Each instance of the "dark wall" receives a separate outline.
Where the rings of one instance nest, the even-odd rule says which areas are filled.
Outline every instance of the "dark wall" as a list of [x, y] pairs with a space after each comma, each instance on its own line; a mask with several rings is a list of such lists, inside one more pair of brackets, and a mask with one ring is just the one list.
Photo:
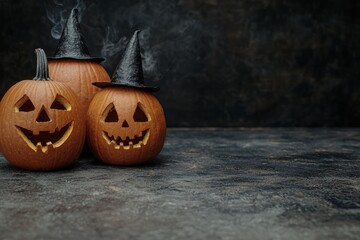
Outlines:
[[129, 37], [136, 28], [143, 29], [141, 40], [143, 51], [145, 75], [148, 83], [160, 85], [162, 89], [157, 95], [165, 109], [169, 126], [360, 126], [360, 44], [360, 2], [356, 0], [320, 0], [312, 1], [294, 0], [290, 1], [280, 0], [128, 0], [87, 1], [65, 0], [42, 1], [32, 0], [0, 0], [0, 50], [1, 96], [16, 81], [33, 77], [35, 70], [34, 48], [43, 47], [50, 56], [54, 52], [57, 42], [52, 36], [58, 37], [61, 30], [61, 17], [66, 18], [71, 7], [77, 4], [82, 10], [82, 28], [92, 54], [105, 56], [106, 60], [103, 64], [111, 75], [119, 60]]

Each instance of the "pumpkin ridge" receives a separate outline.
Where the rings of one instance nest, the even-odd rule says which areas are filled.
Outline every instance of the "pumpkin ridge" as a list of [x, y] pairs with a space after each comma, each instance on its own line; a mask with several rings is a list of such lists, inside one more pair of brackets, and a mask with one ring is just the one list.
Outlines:
[[[87, 63], [85, 66], [87, 70], [86, 73], [88, 75], [87, 78], [90, 79], [90, 82], [93, 82], [93, 78], [98, 78], [98, 74], [97, 73], [92, 67], [92, 63]], [[86, 92], [90, 92], [92, 94], [91, 98], [93, 97], [96, 92], [95, 93], [92, 87], [94, 85], [90, 84], [87, 84], [86, 87]], [[86, 96], [87, 100], [87, 102], [92, 99], [88, 99], [89, 97], [89, 96]], [[91, 75], [90, 73], [91, 70]]]

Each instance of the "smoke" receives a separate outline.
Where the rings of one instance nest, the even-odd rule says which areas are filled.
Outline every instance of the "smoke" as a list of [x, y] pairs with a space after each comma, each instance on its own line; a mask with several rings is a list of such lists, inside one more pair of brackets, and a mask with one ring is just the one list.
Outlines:
[[121, 36], [119, 31], [113, 27], [107, 26], [106, 31], [105, 37], [102, 42], [101, 55], [105, 60], [101, 63], [103, 64], [105, 68], [109, 69], [112, 65], [112, 61], [111, 61], [113, 57], [121, 52], [125, 49], [127, 43], [127, 39], [125, 36]]
[[[113, 27], [107, 26], [105, 36], [102, 42], [101, 55], [105, 60], [101, 64], [107, 69], [111, 69], [113, 71], [115, 66], [119, 63], [114, 60], [120, 59], [121, 55], [124, 51], [128, 42], [132, 36], [130, 35], [127, 37], [121, 35], [120, 28]], [[145, 29], [141, 29], [141, 31], [139, 34], [139, 40], [141, 47], [142, 64], [144, 72], [148, 74], [156, 75], [157, 71], [157, 56], [156, 52], [151, 46], [150, 39], [151, 41], [151, 31], [150, 27]], [[131, 30], [131, 35], [133, 32]]]
[[121, 58], [127, 41], [136, 30], [141, 30], [139, 37], [145, 78], [154, 81], [162, 81], [164, 76], [170, 76], [175, 79], [181, 77], [186, 78], [194, 72], [198, 72], [202, 65], [205, 57], [208, 53], [203, 50], [211, 47], [215, 42], [214, 31], [193, 15], [188, 14], [182, 10], [181, 3], [174, 0], [147, 0], [119, 4], [112, 0], [105, 8], [107, 11], [103, 18], [104, 23], [113, 23], [107, 28], [101, 51], [102, 55], [106, 60], [103, 64], [109, 72], [112, 72]]
[[53, 0], [53, 2], [45, 1], [45, 5], [46, 11], [47, 16], [53, 25], [51, 29], [51, 36], [55, 39], [60, 39], [62, 31], [66, 23], [68, 17], [70, 13], [71, 9], [75, 8], [79, 10], [79, 13], [78, 18], [80, 23], [82, 19], [82, 17], [86, 9], [86, 5], [84, 1], [80, 0]]
[[52, 0], [51, 4], [48, 4], [46, 9], [49, 20], [53, 23], [51, 34], [55, 39], [59, 39], [71, 9], [77, 7], [80, 13], [79, 21], [84, 15], [86, 10], [87, 17], [83, 19], [82, 28], [86, 40], [92, 53], [100, 53], [105, 60], [102, 64], [110, 74], [114, 71], [122, 56], [127, 43], [135, 30], [141, 30], [139, 37], [145, 78], [154, 81], [162, 81], [163, 76], [175, 80], [179, 78], [188, 79], [191, 74], [198, 72], [203, 66], [205, 57], [209, 54], [205, 49], [211, 49], [217, 38], [213, 29], [198, 18], [194, 14], [190, 14], [184, 10], [183, 2], [175, 0], [152, 0], [130, 1], [114, 1], [98, 2], [86, 5], [84, 0]]
[[153, 72], [155, 69], [157, 65], [156, 56], [156, 54], [151, 47], [150, 40], [151, 35], [151, 31], [150, 28], [148, 28], [146, 29], [141, 31], [139, 35], [139, 42], [141, 43], [143, 55], [142, 53], [142, 63], [144, 71], [151, 72]]

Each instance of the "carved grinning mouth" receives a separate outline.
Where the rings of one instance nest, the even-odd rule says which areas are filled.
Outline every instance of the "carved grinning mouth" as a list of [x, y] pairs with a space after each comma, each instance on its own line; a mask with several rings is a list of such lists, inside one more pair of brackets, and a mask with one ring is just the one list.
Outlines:
[[150, 135], [150, 131], [151, 130], [147, 129], [143, 131], [142, 131], [140, 136], [136, 135], [135, 136], [135, 137], [131, 139], [127, 136], [124, 140], [120, 137], [119, 136], [115, 137], [107, 132], [103, 131], [103, 137], [108, 144], [113, 144], [115, 149], [121, 149], [128, 150], [132, 148], [141, 148], [141, 147], [146, 145]]
[[40, 147], [43, 153], [48, 152], [48, 147], [51, 147], [50, 146], [54, 148], [60, 147], [67, 139], [70, 135], [73, 129], [73, 121], [72, 121], [60, 129], [58, 128], [51, 132], [49, 131], [40, 131], [36, 133], [32, 131], [19, 126], [16, 126], [17, 131], [19, 135], [20, 135], [30, 148], [31, 148], [36, 152]]

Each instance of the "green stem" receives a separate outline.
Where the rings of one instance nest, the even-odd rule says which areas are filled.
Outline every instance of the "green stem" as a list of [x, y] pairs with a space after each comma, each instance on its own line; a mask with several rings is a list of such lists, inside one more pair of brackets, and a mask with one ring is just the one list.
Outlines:
[[37, 58], [36, 76], [35, 76], [34, 80], [51, 80], [48, 74], [48, 64], [46, 55], [43, 49], [39, 48], [38, 47], [35, 51]]

